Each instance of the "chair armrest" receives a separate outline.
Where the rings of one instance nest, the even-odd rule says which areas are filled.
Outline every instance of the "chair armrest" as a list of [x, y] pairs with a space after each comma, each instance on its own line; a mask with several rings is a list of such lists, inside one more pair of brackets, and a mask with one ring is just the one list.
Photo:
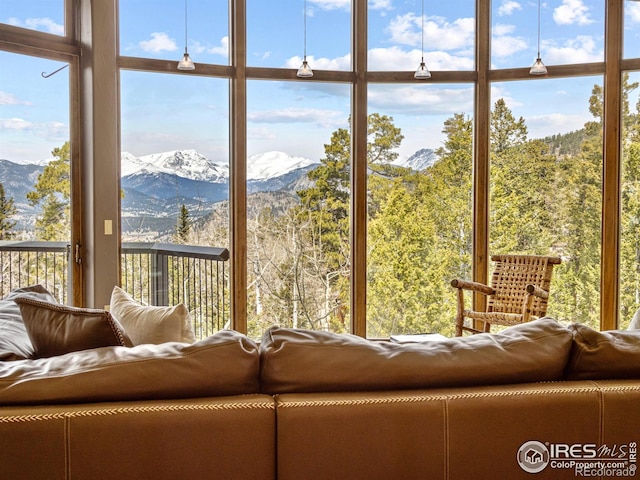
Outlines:
[[532, 295], [536, 296], [540, 298], [547, 299], [549, 298], [549, 293], [536, 285], [530, 284], [526, 286], [526, 288], [527, 292], [531, 295]]
[[468, 290], [480, 293], [487, 295], [491, 295], [495, 294], [495, 290], [492, 288], [484, 284], [478, 282], [468, 281], [457, 279], [451, 280], [451, 286], [455, 288]]

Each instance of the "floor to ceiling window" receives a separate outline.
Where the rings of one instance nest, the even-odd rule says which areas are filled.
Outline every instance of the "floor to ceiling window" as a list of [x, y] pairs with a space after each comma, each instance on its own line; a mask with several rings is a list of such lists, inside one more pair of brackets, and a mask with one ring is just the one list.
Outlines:
[[[482, 280], [489, 271], [485, 256], [500, 251], [560, 254], [564, 261], [556, 273], [550, 312], [562, 319], [613, 325], [612, 303], [623, 326], [640, 304], [635, 284], [633, 170], [639, 55], [636, 28], [640, 20], [637, 1], [591, 0], [514, 1], [464, 0], [460, 2], [300, 0], [272, 4], [255, 0], [154, 2], [114, 0], [119, 59], [122, 225], [123, 241], [174, 241], [179, 229], [186, 245], [231, 249], [231, 299], [253, 337], [273, 323], [378, 336], [427, 329], [446, 332], [450, 299], [446, 282], [457, 275]], [[73, 147], [79, 112], [68, 113], [74, 95], [59, 95], [39, 121], [33, 113], [52, 91], [72, 91], [79, 76], [75, 59], [80, 44], [64, 25], [90, 4], [78, 1], [23, 2], [5, 1], [0, 16], [0, 47], [5, 65], [36, 58], [33, 71], [21, 66], [19, 76], [1, 71], [0, 108], [7, 161], [23, 148], [62, 148], [64, 139], [45, 147], [42, 140], [65, 129]], [[209, 188], [175, 172], [179, 165], [217, 167], [228, 188], [220, 198], [209, 199]], [[619, 95], [624, 106], [621, 149], [609, 134], [617, 117], [611, 109]], [[271, 172], [288, 163], [269, 152], [283, 152], [287, 159], [303, 158], [304, 167], [290, 169], [275, 182]], [[425, 168], [405, 168], [411, 156], [424, 150], [438, 157]], [[539, 53], [549, 72], [543, 79], [529, 75], [529, 68]], [[32, 97], [18, 92], [18, 83], [33, 87], [31, 74], [43, 85]], [[187, 50], [197, 69], [178, 72], [177, 63]], [[422, 59], [432, 75], [428, 80], [414, 81], [413, 74]], [[305, 54], [314, 77], [298, 78], [295, 73]], [[132, 188], [156, 167], [154, 187]], [[52, 129], [25, 143], [27, 132], [47, 125]], [[620, 221], [609, 206], [619, 190]], [[536, 227], [528, 235], [516, 226], [524, 220]], [[623, 71], [620, 93], [609, 82]], [[455, 258], [439, 263], [432, 260], [455, 250]], [[609, 237], [619, 224], [620, 247]], [[623, 51], [620, 72], [611, 56]], [[622, 183], [610, 182], [620, 165]], [[259, 156], [266, 160], [263, 171], [256, 174]], [[542, 182], [553, 185], [550, 189], [528, 188]], [[462, 193], [452, 198], [455, 178]], [[307, 238], [300, 236], [305, 214]], [[616, 27], [617, 16], [624, 17], [622, 30]], [[421, 300], [407, 294], [419, 288]], [[51, 114], [66, 109], [67, 119]], [[103, 83], [93, 81], [96, 97]], [[181, 152], [167, 160], [166, 152]]]
[[[621, 177], [620, 256], [619, 325], [625, 329], [640, 309], [640, 124], [638, 120], [640, 113], [640, 72], [637, 65], [634, 70], [625, 72], [622, 77], [622, 154]], [[624, 1], [623, 59], [632, 59], [640, 57], [640, 2]]]
[[368, 246], [367, 335], [373, 337], [387, 337], [392, 334], [423, 332], [453, 333], [455, 310], [455, 291], [449, 286], [452, 278], [469, 278], [471, 274], [473, 135], [473, 84], [422, 84], [372, 85], [369, 89], [368, 188]]
[[602, 77], [581, 77], [569, 79], [546, 79], [534, 82], [528, 81], [496, 83], [493, 89], [491, 123], [490, 252], [497, 254], [531, 254], [560, 256], [563, 261], [554, 271], [548, 314], [563, 321], [585, 323], [596, 327], [599, 322], [600, 263], [602, 164]]
[[248, 329], [257, 336], [273, 325], [344, 332], [349, 330], [349, 201], [350, 161], [349, 86], [340, 84], [249, 81], [248, 85], [247, 172]]
[[0, 157], [2, 164], [0, 183], [0, 199], [2, 214], [0, 225], [0, 240], [14, 242], [46, 241], [49, 248], [41, 252], [29, 251], [26, 242], [14, 252], [2, 252], [2, 291], [22, 283], [42, 283], [62, 302], [73, 302], [82, 295], [80, 286], [73, 286], [74, 270], [73, 257], [69, 256], [74, 230], [77, 226], [72, 215], [75, 192], [72, 186], [71, 173], [75, 168], [78, 152], [74, 150], [77, 138], [72, 119], [77, 100], [74, 80], [75, 58], [66, 42], [73, 37], [65, 30], [73, 31], [66, 23], [68, 5], [62, 0], [47, 2], [29, 2], [8, 1], [3, 3], [0, 15], [1, 41], [5, 36], [13, 36], [13, 42], [1, 43], [0, 61], [5, 67], [0, 72]]

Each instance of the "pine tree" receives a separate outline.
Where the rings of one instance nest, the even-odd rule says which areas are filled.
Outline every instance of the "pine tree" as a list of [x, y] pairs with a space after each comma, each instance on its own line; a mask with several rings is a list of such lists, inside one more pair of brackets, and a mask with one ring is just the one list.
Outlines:
[[[315, 277], [325, 281], [325, 298], [331, 297], [336, 307], [333, 311], [333, 318], [337, 323], [337, 328], [341, 328], [348, 313], [348, 276], [350, 265], [350, 194], [351, 136], [350, 128], [340, 128], [332, 133], [330, 143], [325, 145], [325, 156], [318, 167], [307, 174], [314, 186], [297, 192], [301, 202], [300, 207], [296, 209], [297, 225], [305, 225], [303, 236], [297, 240], [304, 243], [309, 251], [320, 253], [312, 259]], [[397, 156], [395, 150], [400, 144], [403, 138], [400, 129], [393, 124], [393, 118], [373, 112], [368, 118], [367, 164], [372, 172], [384, 176], [394, 169], [389, 165]], [[372, 206], [376, 206], [375, 193], [377, 186], [374, 175], [370, 175], [371, 184]], [[370, 209], [370, 214], [374, 211], [375, 207]]]
[[52, 155], [56, 158], [47, 165], [39, 176], [33, 190], [27, 193], [27, 198], [32, 206], [42, 205], [41, 215], [36, 219], [36, 238], [47, 241], [66, 240], [70, 237], [70, 160], [71, 155], [70, 143], [66, 142], [63, 146], [53, 150]]
[[371, 204], [377, 205], [370, 219], [368, 231], [369, 254], [368, 259], [367, 336], [384, 337], [391, 334], [428, 331], [453, 334], [453, 319], [455, 312], [455, 292], [449, 285], [450, 280], [456, 276], [468, 277], [470, 272], [472, 205], [471, 189], [472, 171], [472, 122], [462, 114], [456, 114], [445, 122], [444, 131], [446, 138], [442, 147], [437, 151], [438, 159], [432, 166], [421, 172], [397, 169], [395, 175], [383, 176], [370, 175], [370, 183], [379, 184], [376, 189], [371, 188]]
[[17, 222], [10, 220], [15, 215], [17, 211], [12, 197], [6, 198], [4, 186], [1, 182], [0, 185], [0, 240], [7, 240], [12, 238], [14, 234], [13, 230]]
[[181, 204], [177, 221], [176, 231], [175, 238], [177, 243], [187, 243], [192, 224], [189, 212], [185, 204]]

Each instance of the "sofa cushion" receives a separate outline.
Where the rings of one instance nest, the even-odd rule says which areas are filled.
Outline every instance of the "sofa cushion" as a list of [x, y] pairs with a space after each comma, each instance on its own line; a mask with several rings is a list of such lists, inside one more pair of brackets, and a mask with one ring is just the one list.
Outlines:
[[236, 331], [222, 331], [192, 344], [174, 342], [158, 345], [146, 344], [130, 348], [120, 347], [106, 347], [69, 353], [61, 356], [9, 362], [0, 362], [0, 405], [69, 403], [188, 398], [255, 393], [259, 391], [258, 373], [259, 359], [257, 344]]
[[190, 314], [184, 303], [173, 306], [149, 306], [139, 303], [120, 287], [115, 286], [112, 292], [110, 303], [110, 312], [121, 324], [135, 345], [149, 343], [156, 344], [174, 341], [191, 343], [195, 341], [195, 337]]
[[56, 301], [52, 294], [42, 285], [35, 285], [17, 289], [12, 291], [0, 301], [0, 361], [5, 361], [29, 358], [34, 354], [33, 348], [24, 324], [22, 318], [19, 307], [14, 301], [16, 297], [21, 296], [52, 302]]
[[573, 342], [565, 376], [570, 380], [640, 378], [640, 330], [631, 330], [597, 331], [584, 324], [575, 323], [569, 326], [573, 336]]
[[49, 357], [64, 354], [70, 352], [108, 346], [134, 346], [119, 323], [105, 310], [81, 308], [52, 303], [23, 296], [18, 296], [14, 300], [19, 306], [26, 329], [33, 346], [36, 357]]
[[264, 333], [260, 346], [262, 390], [269, 393], [408, 389], [561, 380], [571, 345], [572, 336], [570, 331], [553, 319], [545, 318], [505, 329], [501, 333], [452, 338], [435, 342], [402, 344], [370, 341], [357, 336], [296, 329], [273, 328]]

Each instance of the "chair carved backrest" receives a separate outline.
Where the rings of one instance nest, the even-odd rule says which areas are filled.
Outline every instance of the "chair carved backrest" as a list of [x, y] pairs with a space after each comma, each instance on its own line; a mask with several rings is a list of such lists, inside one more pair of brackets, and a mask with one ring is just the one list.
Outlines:
[[[556, 257], [529, 255], [493, 255], [490, 259], [496, 263], [491, 279], [491, 286], [495, 291], [494, 295], [489, 296], [487, 304], [487, 312], [521, 313], [527, 292], [526, 285], [536, 285], [549, 293], [553, 270], [553, 266], [560, 263], [560, 259]], [[540, 317], [546, 315], [548, 301], [547, 298], [534, 297], [530, 310], [531, 316]]]

